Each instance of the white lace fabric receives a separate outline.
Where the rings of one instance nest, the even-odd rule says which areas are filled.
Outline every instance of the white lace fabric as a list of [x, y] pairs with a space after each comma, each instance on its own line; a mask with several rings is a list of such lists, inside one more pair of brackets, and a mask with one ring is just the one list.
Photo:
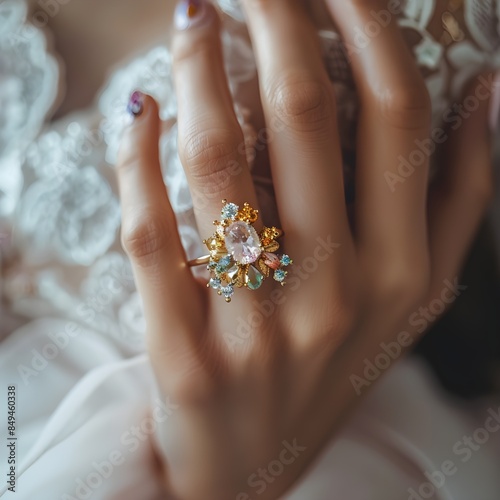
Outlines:
[[[66, 397], [75, 399], [73, 392], [84, 386], [101, 363], [125, 363], [128, 358], [134, 366], [130, 370], [140, 372], [137, 391], [146, 391], [152, 377], [143, 357], [134, 365], [134, 357], [144, 352], [144, 321], [140, 299], [136, 291], [130, 265], [119, 244], [120, 212], [113, 167], [123, 129], [130, 119], [125, 110], [131, 91], [139, 89], [153, 96], [159, 103], [161, 117], [169, 126], [161, 139], [160, 149], [163, 175], [178, 222], [183, 243], [190, 259], [203, 253], [195, 225], [189, 188], [177, 153], [176, 120], [177, 107], [173, 90], [170, 55], [167, 47], [157, 46], [114, 72], [98, 97], [97, 106], [51, 123], [46, 122], [59, 94], [59, 74], [57, 57], [48, 50], [44, 34], [27, 21], [25, 0], [4, 0], [0, 6], [0, 267], [4, 263], [3, 292], [9, 299], [12, 310], [32, 318], [60, 317], [65, 320], [39, 320], [32, 329], [15, 332], [3, 345], [13, 358], [0, 360], [0, 373], [15, 372], [29, 348], [45, 345], [33, 329], [61, 327], [70, 320], [89, 331], [88, 338], [98, 355], [95, 362], [87, 364], [78, 359], [80, 340], [68, 349], [66, 363], [74, 367], [69, 385], [58, 386], [46, 416], [25, 424], [34, 431], [28, 440], [34, 446], [37, 432], [51, 426], [50, 413]], [[470, 77], [485, 69], [500, 67], [499, 28], [500, 1], [464, 0], [462, 9], [468, 37], [445, 48], [427, 30], [435, 9], [435, 0], [407, 0], [399, 20], [402, 29], [412, 31], [420, 41], [412, 49], [425, 77], [432, 100], [435, 124], [439, 123], [443, 113], [460, 95]], [[323, 44], [325, 64], [338, 98], [343, 148], [348, 151], [355, 149], [353, 141], [358, 105], [348, 62], [340, 39], [335, 32], [322, 30], [319, 34]], [[225, 15], [223, 41], [227, 69], [233, 94], [237, 96], [241, 85], [254, 79], [256, 74], [255, 60], [245, 32], [244, 20], [238, 0], [219, 0], [218, 4]], [[252, 143], [251, 111], [241, 106], [237, 101], [235, 107], [245, 134]], [[124, 496], [139, 491], [137, 484], [129, 492], [122, 483], [120, 491]], [[24, 465], [26, 477], [33, 477], [33, 469]], [[156, 498], [157, 490], [152, 486], [148, 498]], [[55, 384], [61, 370], [48, 379]], [[51, 464], [44, 463], [43, 471], [48, 473]], [[53, 448], [58, 444], [46, 437]], [[47, 385], [39, 385], [40, 390], [47, 391]], [[26, 345], [23, 335], [33, 343]], [[146, 405], [144, 393], [139, 400]], [[46, 442], [39, 450], [48, 450]], [[441, 498], [464, 498], [459, 495]]]
[[[11, 0], [1, 4], [0, 30], [1, 66], [7, 69], [0, 80], [0, 152], [0, 232], [7, 233], [22, 257], [23, 270], [17, 269], [8, 289], [18, 311], [29, 314], [50, 309], [42, 305], [50, 296], [41, 296], [47, 280], [76, 299], [81, 296], [81, 281], [69, 283], [61, 269], [78, 266], [84, 275], [101, 258], [111, 251], [119, 253], [118, 235], [120, 220], [116, 186], [112, 166], [115, 162], [122, 130], [129, 120], [126, 111], [127, 98], [135, 88], [155, 96], [160, 106], [161, 118], [171, 125], [161, 139], [162, 168], [172, 205], [177, 213], [184, 243], [190, 255], [201, 251], [192, 216], [192, 203], [187, 183], [177, 152], [176, 103], [172, 80], [170, 55], [167, 47], [156, 47], [114, 72], [99, 96], [96, 109], [70, 116], [43, 128], [44, 122], [57, 96], [59, 76], [55, 57], [49, 53], [42, 32], [26, 22], [26, 3]], [[427, 29], [436, 7], [435, 0], [407, 0], [399, 20], [402, 29], [415, 32], [421, 41], [411, 47], [424, 73], [433, 104], [435, 123], [439, 123], [443, 113], [460, 94], [470, 77], [487, 67], [499, 67], [497, 2], [465, 0], [462, 8], [467, 29], [474, 36], [445, 48]], [[338, 99], [343, 147], [347, 151], [353, 151], [358, 104], [348, 61], [341, 40], [335, 32], [322, 30], [318, 33], [323, 43], [325, 63]], [[254, 57], [245, 32], [241, 8], [237, 0], [220, 0], [219, 5], [225, 14], [223, 38], [226, 64], [232, 91], [236, 97], [240, 85], [254, 79], [256, 72]], [[251, 112], [241, 107], [236, 99], [236, 110], [247, 137], [252, 137]], [[52, 301], [52, 310], [60, 310], [58, 302]], [[452, 74], [451, 96], [447, 85]], [[28, 289], [33, 293], [27, 298], [24, 292]]]

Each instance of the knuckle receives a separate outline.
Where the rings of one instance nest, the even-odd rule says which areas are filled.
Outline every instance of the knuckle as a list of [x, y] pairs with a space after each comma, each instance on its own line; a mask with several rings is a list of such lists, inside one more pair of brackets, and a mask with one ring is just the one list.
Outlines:
[[238, 145], [242, 142], [239, 136], [234, 131], [222, 129], [213, 129], [206, 132], [193, 131], [187, 134], [180, 141], [181, 158], [193, 182], [198, 185], [202, 185], [210, 189], [210, 185], [216, 188], [226, 183], [230, 177], [241, 171], [240, 167], [243, 163], [243, 158], [238, 151]]
[[[150, 332], [146, 337], [147, 351], [150, 357], [153, 369], [164, 390], [173, 401], [181, 406], [192, 406], [201, 405], [206, 406], [207, 402], [214, 399], [220, 387], [226, 381], [223, 377], [224, 367], [216, 353], [217, 345], [212, 340], [212, 335], [204, 335], [198, 339], [198, 349], [192, 349], [183, 342], [165, 344], [163, 337]], [[182, 326], [179, 335], [194, 339], [193, 335], [194, 331], [183, 330]]]
[[[213, 62], [215, 58], [219, 58], [219, 43], [218, 30], [203, 30], [190, 33], [190, 36], [178, 36], [174, 37], [171, 50], [172, 56], [172, 62], [174, 73], [177, 68], [185, 63], [191, 65], [196, 61], [201, 60]], [[214, 15], [213, 20], [218, 27], [218, 17]]]
[[328, 306], [326, 310], [326, 314], [328, 329], [337, 337], [341, 338], [353, 331], [359, 318], [359, 313], [363, 298], [360, 283], [360, 276], [356, 269], [352, 267], [352, 263], [347, 263], [345, 267], [349, 269], [349, 280], [344, 276], [339, 278], [334, 282], [329, 284], [326, 295], [328, 298]]
[[209, 40], [205, 38], [199, 38], [195, 39], [191, 39], [187, 44], [185, 40], [181, 43], [174, 43], [172, 50], [172, 62], [174, 71], [179, 66], [186, 62], [192, 65], [193, 59], [200, 58], [206, 59], [208, 60], [213, 58], [213, 49], [212, 47], [213, 43]]
[[431, 103], [430, 96], [424, 83], [403, 87], [393, 91], [390, 90], [376, 95], [376, 101], [380, 115], [385, 122], [397, 128], [410, 130], [430, 127], [431, 117]]
[[309, 80], [301, 80], [295, 81], [281, 81], [277, 84], [270, 86], [269, 95], [268, 99], [271, 107], [277, 118], [285, 123], [288, 127], [316, 131], [332, 121], [334, 114], [334, 98], [330, 87], [326, 84], [321, 82]]
[[[325, 299], [316, 303], [308, 315], [300, 314], [300, 317], [293, 317], [293, 325], [290, 326], [293, 338], [298, 339], [297, 344], [309, 352], [322, 352], [327, 356], [335, 352], [339, 346], [354, 330], [358, 321], [358, 301], [355, 295], [347, 298], [345, 293], [338, 293], [335, 294], [325, 293]], [[314, 334], [309, 336], [303, 334], [306, 332], [314, 332]]]
[[324, 350], [326, 354], [330, 354], [336, 352], [339, 347], [345, 340], [348, 336], [352, 334], [355, 322], [354, 315], [351, 311], [337, 310], [334, 308], [328, 319], [323, 330], [323, 333], [318, 336], [316, 342], [313, 343], [313, 347], [317, 348], [321, 351]]
[[299, 332], [296, 332], [294, 338], [299, 338], [298, 346], [302, 352], [324, 357], [325, 360], [331, 359], [331, 356], [334, 355], [342, 344], [354, 331], [357, 322], [355, 309], [351, 309], [337, 308], [336, 304], [330, 304], [328, 315], [323, 316], [321, 325], [317, 325], [314, 330], [314, 335], [304, 338], [304, 329], [302, 329], [299, 336]]
[[142, 152], [136, 147], [132, 147], [127, 140], [126, 143], [121, 145], [121, 148], [119, 154], [119, 158], [116, 164], [115, 168], [118, 176], [122, 176], [126, 179], [127, 174], [136, 171], [140, 171], [144, 161]]
[[353, 293], [349, 298], [345, 291], [337, 293], [334, 297], [328, 310], [327, 319], [327, 328], [335, 338], [342, 339], [353, 331], [357, 320], [357, 313], [358, 309], [357, 300]]
[[431, 277], [430, 266], [425, 258], [420, 265], [413, 260], [392, 265], [390, 270], [383, 273], [383, 276], [379, 277], [373, 291], [373, 296], [376, 303], [382, 303], [395, 311], [401, 310], [405, 312], [412, 309], [427, 295], [429, 290]]
[[156, 262], [157, 259], [162, 257], [163, 252], [165, 251], [172, 237], [168, 224], [164, 216], [150, 211], [144, 211], [128, 221], [124, 221], [121, 233], [121, 238], [122, 246], [130, 257], [135, 260], [138, 264], [146, 266]]

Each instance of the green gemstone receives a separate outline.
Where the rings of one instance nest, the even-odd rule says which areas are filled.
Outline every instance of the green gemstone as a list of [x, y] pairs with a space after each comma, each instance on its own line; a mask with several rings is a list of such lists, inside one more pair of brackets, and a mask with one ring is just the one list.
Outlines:
[[249, 266], [247, 273], [247, 280], [246, 282], [249, 289], [254, 290], [258, 289], [262, 284], [264, 280], [264, 276], [263, 275], [257, 268], [253, 266]]

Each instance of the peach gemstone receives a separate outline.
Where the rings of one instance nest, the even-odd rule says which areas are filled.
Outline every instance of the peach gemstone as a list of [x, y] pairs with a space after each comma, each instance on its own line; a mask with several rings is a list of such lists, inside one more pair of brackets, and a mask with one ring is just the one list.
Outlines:
[[269, 252], [264, 252], [263, 255], [263, 259], [265, 264], [272, 269], [277, 270], [280, 266], [280, 260], [277, 255]]

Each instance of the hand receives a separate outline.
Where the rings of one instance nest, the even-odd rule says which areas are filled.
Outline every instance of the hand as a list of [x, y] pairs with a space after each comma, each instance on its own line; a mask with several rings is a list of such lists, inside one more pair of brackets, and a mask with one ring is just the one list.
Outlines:
[[[444, 169], [431, 204], [427, 207], [428, 158], [391, 191], [385, 173], [398, 174], [399, 157], [409, 158], [418, 140], [427, 140], [430, 130], [430, 104], [425, 85], [394, 21], [351, 60], [362, 105], [359, 127], [354, 232], [349, 226], [344, 199], [341, 154], [333, 94], [323, 64], [315, 32], [296, 1], [289, 0], [243, 0], [257, 57], [262, 103], [268, 126], [275, 129], [269, 149], [278, 210], [285, 234], [284, 249], [294, 260], [287, 286], [282, 289], [270, 278], [258, 291], [238, 290], [230, 305], [194, 278], [187, 264], [160, 171], [158, 149], [160, 126], [157, 104], [146, 96], [142, 112], [125, 133], [117, 168], [123, 208], [122, 242], [132, 261], [147, 320], [147, 341], [151, 360], [161, 391], [180, 407], [160, 431], [166, 490], [176, 498], [214, 500], [259, 498], [274, 499], [285, 493], [307, 468], [359, 398], [352, 376], [363, 374], [364, 360], [379, 355], [381, 342], [396, 342], [401, 328], [416, 335], [408, 326], [409, 314], [440, 295], [444, 279], [455, 280], [461, 261], [487, 204], [490, 173], [485, 104], [448, 140], [453, 169]], [[191, 17], [174, 35], [173, 52], [178, 106], [179, 149], [193, 195], [195, 215], [202, 239], [214, 233], [213, 220], [219, 218], [222, 199], [258, 206], [223, 68], [217, 15], [211, 6], [194, 2]], [[329, 8], [346, 41], [352, 44], [353, 28], [370, 21], [370, 10], [385, 2], [329, 0]], [[279, 463], [274, 476], [267, 469], [277, 459]]]

